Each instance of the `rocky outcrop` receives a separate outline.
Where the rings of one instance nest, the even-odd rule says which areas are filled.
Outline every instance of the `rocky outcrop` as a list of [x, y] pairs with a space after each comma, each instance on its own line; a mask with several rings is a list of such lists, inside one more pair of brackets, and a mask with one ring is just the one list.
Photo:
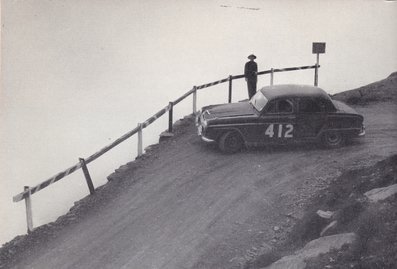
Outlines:
[[372, 102], [397, 100], [397, 72], [394, 72], [385, 79], [370, 84], [359, 88], [339, 93], [333, 95], [333, 99], [339, 100], [349, 104], [362, 104]]
[[306, 266], [305, 260], [308, 259], [317, 257], [321, 254], [329, 253], [333, 249], [341, 249], [343, 245], [348, 244], [352, 244], [356, 237], [355, 233], [343, 233], [329, 236], [321, 237], [315, 240], [311, 241], [307, 244], [300, 250], [296, 251], [294, 255], [286, 256], [277, 261], [264, 269], [304, 269]]

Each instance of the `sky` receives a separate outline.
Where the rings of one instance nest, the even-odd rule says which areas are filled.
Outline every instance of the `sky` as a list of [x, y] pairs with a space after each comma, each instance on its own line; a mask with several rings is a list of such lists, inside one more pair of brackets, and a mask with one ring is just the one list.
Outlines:
[[[309, 65], [313, 65], [317, 59], [311, 50], [312, 42], [326, 42], [326, 53], [320, 55], [319, 86], [331, 93], [353, 89], [385, 78], [397, 69], [397, 1], [369, 0], [284, 0], [278, 1], [232, 0], [182, 0], [113, 1], [97, 0], [1, 0], [1, 80], [0, 103], [0, 224], [3, 231], [0, 238], [0, 244], [25, 231], [23, 203], [12, 203], [12, 196], [21, 191], [24, 185], [32, 186], [76, 163], [78, 158], [90, 155], [127, 132], [194, 86], [242, 73], [248, 54], [255, 53], [260, 70]], [[66, 212], [75, 201], [88, 194], [80, 174], [62, 181], [33, 196], [35, 225], [43, 224]], [[96, 186], [106, 182], [106, 176], [119, 166], [135, 158], [136, 141], [132, 139], [91, 167]], [[313, 84], [314, 71], [276, 73], [274, 84], [289, 83]], [[226, 102], [227, 84], [198, 92], [199, 105]], [[145, 145], [155, 142], [159, 133], [167, 127], [165, 118], [160, 120], [144, 133]], [[242, 80], [234, 82], [233, 101], [247, 98], [246, 86]], [[191, 112], [191, 99], [176, 108], [176, 119]], [[258, 83], [259, 87], [269, 85], [269, 76], [261, 76]]]

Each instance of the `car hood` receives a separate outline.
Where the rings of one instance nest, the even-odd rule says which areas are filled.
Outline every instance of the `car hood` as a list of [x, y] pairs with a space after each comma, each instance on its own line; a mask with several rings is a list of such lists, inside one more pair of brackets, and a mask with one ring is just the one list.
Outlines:
[[251, 116], [255, 115], [255, 111], [251, 104], [247, 101], [243, 102], [217, 105], [209, 106], [203, 108], [203, 113], [206, 113], [205, 117], [208, 119], [215, 118], [232, 117], [245, 116]]

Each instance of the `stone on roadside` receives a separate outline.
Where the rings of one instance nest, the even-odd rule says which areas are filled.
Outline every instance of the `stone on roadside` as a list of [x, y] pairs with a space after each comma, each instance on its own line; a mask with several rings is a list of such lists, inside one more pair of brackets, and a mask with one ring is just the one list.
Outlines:
[[373, 189], [369, 191], [364, 194], [371, 202], [376, 202], [387, 199], [389, 197], [395, 194], [397, 194], [397, 184], [393, 184], [395, 185], [392, 185], [385, 187]]
[[340, 249], [343, 245], [348, 244], [352, 244], [356, 237], [355, 233], [342, 233], [344, 234], [339, 234], [321, 237], [312, 241], [305, 245], [306, 246], [296, 253], [297, 254], [306, 258], [311, 258], [316, 257], [321, 254], [328, 253], [332, 249]]
[[319, 210], [315, 213], [318, 213], [316, 214], [322, 218], [328, 219], [332, 218], [332, 217], [334, 214], [335, 213], [331, 211], [327, 211]]
[[167, 131], [165, 131], [161, 133], [160, 136], [159, 141], [161, 142], [168, 139], [173, 137], [174, 135], [174, 134]]
[[336, 221], [338, 220], [335, 220], [330, 223], [321, 231], [320, 236], [323, 236], [328, 234], [336, 227], [338, 222]]
[[306, 267], [306, 263], [305, 263], [303, 258], [298, 256], [286, 256], [263, 269], [303, 269]]
[[352, 244], [356, 237], [355, 233], [343, 233], [345, 234], [340, 234], [322, 237], [314, 240], [305, 245], [301, 250], [296, 251], [294, 255], [286, 256], [267, 267], [264, 268], [269, 269], [304, 269], [306, 266], [305, 260], [308, 259], [317, 257], [321, 254], [329, 253], [333, 249], [341, 249], [343, 245], [348, 244]]

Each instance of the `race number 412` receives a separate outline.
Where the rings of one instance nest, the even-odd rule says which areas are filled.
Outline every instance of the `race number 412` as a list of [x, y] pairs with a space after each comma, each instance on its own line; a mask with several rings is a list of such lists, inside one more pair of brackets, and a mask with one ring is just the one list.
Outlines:
[[[293, 125], [291, 124], [281, 125], [283, 124], [270, 124], [267, 128], [265, 132], [265, 135], [270, 137], [271, 138], [275, 137], [276, 136], [278, 138], [292, 138], [293, 136]], [[274, 127], [277, 126], [276, 128]], [[274, 130], [277, 129], [276, 131]]]

